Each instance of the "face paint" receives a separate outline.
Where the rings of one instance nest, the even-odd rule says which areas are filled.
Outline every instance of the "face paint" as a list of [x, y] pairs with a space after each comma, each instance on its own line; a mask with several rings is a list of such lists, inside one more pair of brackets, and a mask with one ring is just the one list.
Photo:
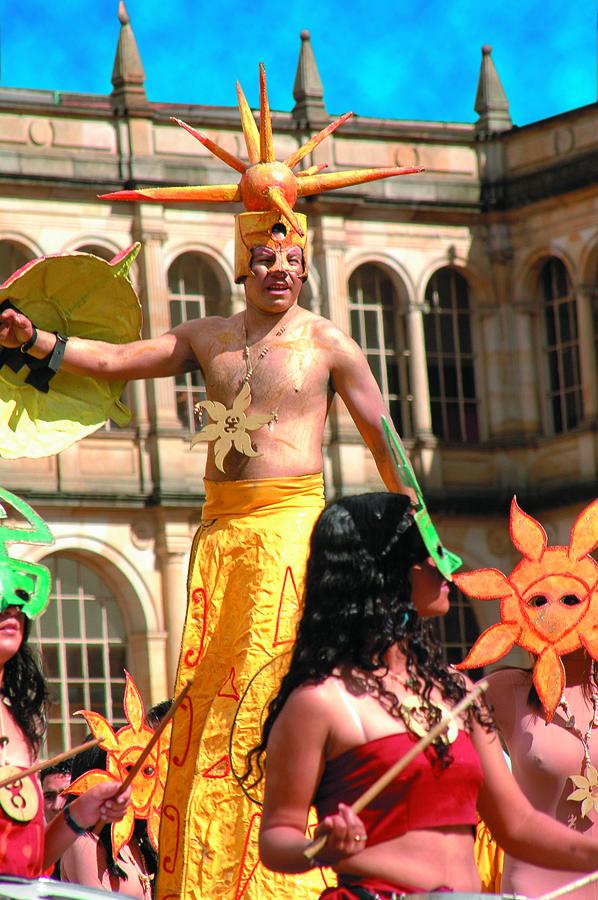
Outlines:
[[510, 527], [512, 543], [524, 557], [508, 577], [496, 569], [482, 569], [454, 576], [455, 583], [468, 596], [482, 600], [500, 600], [500, 622], [483, 631], [466, 658], [457, 668], [477, 668], [501, 659], [516, 643], [537, 657], [533, 675], [533, 682], [549, 722], [552, 718], [561, 698], [565, 684], [565, 671], [560, 657], [583, 647], [594, 659], [598, 659], [598, 564], [590, 555], [598, 543], [598, 500], [593, 501], [576, 519], [571, 532], [569, 546], [549, 547], [546, 532], [539, 522], [521, 510], [514, 497], [511, 506]]
[[[275, 267], [280, 271], [288, 271], [297, 274], [304, 280], [307, 276], [307, 239], [306, 234], [307, 224], [305, 215], [295, 214], [303, 227], [304, 232], [301, 236], [291, 229], [279, 212], [249, 212], [240, 214], [235, 218], [235, 280], [238, 284], [253, 274], [252, 266], [257, 248], [265, 248], [271, 251], [274, 255], [270, 269]], [[290, 262], [288, 256], [289, 250], [297, 246], [302, 252], [302, 264], [298, 266]]]
[[4, 611], [9, 607], [17, 605], [29, 619], [36, 618], [44, 611], [49, 601], [51, 578], [49, 570], [44, 565], [23, 561], [9, 556], [5, 546], [10, 543], [52, 544], [54, 539], [44, 520], [24, 501], [4, 488], [0, 488], [0, 501], [5, 501], [25, 519], [33, 527], [29, 528], [10, 527], [2, 521], [8, 518], [4, 508], [0, 503], [0, 603], [0, 611]]

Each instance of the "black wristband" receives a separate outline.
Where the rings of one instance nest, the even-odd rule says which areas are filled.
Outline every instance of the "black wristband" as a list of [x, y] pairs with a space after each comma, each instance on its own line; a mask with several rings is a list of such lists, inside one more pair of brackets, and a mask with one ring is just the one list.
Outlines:
[[35, 325], [31, 321], [32, 329], [32, 335], [27, 341], [20, 345], [19, 349], [21, 353], [25, 353], [29, 351], [33, 347], [36, 342], [38, 337], [38, 333]]
[[70, 813], [71, 801], [63, 807], [63, 816], [66, 824], [78, 837], [86, 833], [88, 829], [81, 827], [73, 818]]

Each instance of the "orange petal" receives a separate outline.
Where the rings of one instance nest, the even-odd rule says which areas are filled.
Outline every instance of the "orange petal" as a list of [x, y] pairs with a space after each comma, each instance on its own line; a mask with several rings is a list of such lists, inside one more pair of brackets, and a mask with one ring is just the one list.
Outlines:
[[196, 130], [181, 120], [175, 117], [170, 118], [174, 121], [199, 141], [218, 158], [224, 162], [230, 167], [242, 173], [246, 170], [247, 164], [234, 155], [222, 148], [209, 138]]
[[576, 520], [572, 528], [568, 555], [570, 559], [577, 561], [587, 554], [591, 553], [598, 544], [598, 499], [596, 499], [582, 511]]
[[248, 158], [251, 165], [260, 161], [260, 138], [256, 123], [239, 82], [236, 84], [238, 104], [242, 127], [248, 154]]
[[272, 129], [270, 109], [268, 100], [266, 78], [264, 65], [260, 62], [259, 67], [260, 95], [260, 162], [274, 162], [275, 158], [274, 155]]
[[526, 558], [535, 561], [540, 561], [547, 546], [547, 535], [541, 524], [520, 509], [514, 496], [511, 504], [510, 525], [511, 540], [516, 549]]
[[545, 712], [547, 724], [551, 721], [560, 701], [565, 684], [565, 675], [563, 665], [553, 646], [549, 646], [537, 659], [533, 673], [533, 682]]
[[239, 185], [205, 185], [203, 186], [189, 186], [128, 190], [99, 195], [100, 199], [112, 200], [164, 202], [227, 202], [240, 200]]
[[124, 709], [127, 720], [137, 733], [143, 728], [145, 716], [145, 710], [142, 698], [136, 685], [129, 672], [125, 670], [126, 682], [124, 697]]
[[113, 781], [113, 779], [105, 770], [94, 769], [85, 773], [71, 783], [68, 788], [68, 792], [77, 795], [84, 793], [91, 787], [100, 784]]
[[134, 821], [135, 821], [133, 809], [130, 805], [126, 811], [123, 819], [118, 822], [112, 824], [111, 831], [113, 854], [116, 859], [120, 851], [130, 840], [132, 836], [134, 828]]
[[268, 189], [267, 194], [269, 199], [279, 210], [287, 220], [294, 230], [299, 236], [303, 237], [304, 233], [302, 228], [290, 205], [286, 199], [280, 188], [272, 186]]
[[462, 592], [475, 599], [482, 600], [496, 600], [516, 596], [514, 589], [504, 574], [495, 568], [484, 568], [465, 573], [453, 574], [453, 581]]
[[91, 733], [97, 739], [101, 741], [100, 747], [105, 750], [115, 750], [118, 746], [118, 742], [115, 734], [111, 726], [101, 714], [86, 710], [80, 710], [73, 715], [80, 715], [84, 717]]
[[300, 148], [285, 160], [285, 164], [291, 169], [295, 167], [299, 161], [312, 151], [325, 139], [352, 116], [353, 112], [347, 112], [323, 129]]
[[459, 669], [468, 668], [478, 668], [494, 662], [502, 657], [511, 649], [520, 633], [520, 627], [512, 624], [499, 623], [489, 627], [477, 640], [466, 658], [455, 667]]
[[417, 173], [423, 171], [423, 167], [395, 167], [391, 168], [375, 168], [343, 171], [345, 172], [326, 173], [305, 177], [297, 181], [298, 196], [307, 196], [340, 188], [395, 176]]

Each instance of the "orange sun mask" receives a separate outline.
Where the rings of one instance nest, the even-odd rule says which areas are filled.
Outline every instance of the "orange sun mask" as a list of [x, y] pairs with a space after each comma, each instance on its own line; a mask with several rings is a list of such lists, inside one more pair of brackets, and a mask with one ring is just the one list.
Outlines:
[[[125, 671], [126, 681], [124, 700], [125, 715], [129, 724], [115, 732], [103, 716], [92, 711], [84, 710], [76, 714], [84, 717], [93, 736], [100, 740], [100, 747], [107, 752], [106, 770], [95, 769], [87, 772], [70, 784], [66, 792], [78, 795], [83, 793], [94, 785], [108, 781], [123, 781], [153, 735], [153, 730], [145, 723], [145, 708], [138, 690], [129, 673]], [[138, 774], [133, 778], [131, 803], [121, 821], [111, 825], [113, 854], [116, 859], [120, 849], [129, 842], [133, 833], [135, 818], [147, 820], [148, 836], [154, 848], [158, 850], [158, 835], [161, 807], [168, 764], [169, 745], [172, 727], [169, 723]]]
[[248, 162], [240, 159], [182, 121], [173, 119], [228, 166], [241, 174], [239, 184], [210, 185], [129, 190], [102, 195], [102, 199], [172, 202], [242, 202], [247, 212], [236, 216], [235, 241], [235, 281], [239, 283], [250, 274], [251, 250], [258, 246], [276, 246], [275, 225], [283, 225], [287, 233], [285, 237], [286, 246], [299, 245], [304, 253], [303, 275], [307, 278], [306, 240], [306, 218], [292, 210], [297, 199], [343, 187], [398, 175], [420, 172], [422, 167], [371, 168], [319, 174], [326, 164], [315, 164], [294, 174], [293, 169], [325, 139], [354, 114], [349, 112], [332, 122], [283, 161], [275, 161], [271, 118], [264, 66], [260, 63], [260, 121], [259, 130], [241, 87], [237, 82], [238, 103], [243, 133], [247, 150]]
[[560, 657], [583, 647], [594, 659], [598, 659], [598, 563], [589, 555], [598, 545], [598, 500], [594, 501], [579, 514], [571, 531], [569, 546], [549, 547], [545, 530], [535, 519], [523, 512], [514, 498], [511, 505], [510, 532], [513, 545], [524, 557], [508, 577], [496, 569], [490, 568], [454, 575], [453, 580], [466, 595], [479, 600], [500, 600], [500, 623], [491, 626], [482, 633], [465, 659], [457, 668], [475, 668], [487, 665], [500, 659], [517, 644], [537, 657], [533, 673], [533, 682], [545, 711], [546, 721], [550, 722], [562, 696], [565, 683], [565, 673]]

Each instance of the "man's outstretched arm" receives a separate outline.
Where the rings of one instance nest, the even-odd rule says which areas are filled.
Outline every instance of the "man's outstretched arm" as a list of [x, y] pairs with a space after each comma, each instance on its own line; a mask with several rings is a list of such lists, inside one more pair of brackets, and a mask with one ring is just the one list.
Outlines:
[[[199, 363], [191, 346], [189, 322], [154, 339], [118, 344], [72, 337], [68, 340], [62, 364], [64, 371], [78, 375], [91, 375], [110, 380], [127, 380], [141, 378], [169, 376], [199, 368]], [[0, 347], [17, 348], [29, 341], [34, 334], [32, 321], [24, 314], [12, 308], [0, 313]], [[33, 357], [43, 359], [53, 351], [57, 338], [53, 333], [39, 329], [34, 343], [26, 352]]]
[[360, 348], [356, 342], [335, 330], [331, 347], [331, 375], [334, 388], [346, 405], [353, 420], [366, 444], [372, 453], [381, 477], [388, 490], [407, 494], [416, 499], [412, 489], [405, 486], [398, 474], [384, 436], [381, 421], [383, 415], [391, 421], [378, 385]]

